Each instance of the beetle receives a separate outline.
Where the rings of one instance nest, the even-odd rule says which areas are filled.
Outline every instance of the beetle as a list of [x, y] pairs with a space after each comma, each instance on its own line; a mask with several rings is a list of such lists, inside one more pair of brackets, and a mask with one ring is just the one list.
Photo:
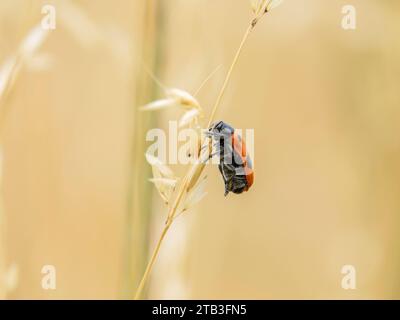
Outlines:
[[251, 159], [247, 153], [245, 142], [232, 126], [222, 121], [218, 121], [211, 125], [207, 133], [208, 136], [212, 137], [216, 151], [215, 154], [219, 155], [219, 170], [223, 178], [225, 185], [225, 197], [231, 192], [236, 194], [240, 194], [248, 190], [253, 185], [254, 179], [254, 173]]

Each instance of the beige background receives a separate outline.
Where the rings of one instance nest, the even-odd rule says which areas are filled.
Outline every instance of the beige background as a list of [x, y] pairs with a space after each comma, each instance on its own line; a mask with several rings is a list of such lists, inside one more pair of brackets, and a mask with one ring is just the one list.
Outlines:
[[[255, 128], [255, 185], [247, 194], [224, 198], [222, 180], [216, 170], [209, 170], [208, 196], [193, 210], [172, 227], [155, 268], [148, 294], [150, 298], [254, 298], [258, 299], [293, 298], [400, 298], [399, 252], [400, 174], [400, 98], [398, 86], [400, 76], [399, 3], [393, 0], [320, 1], [316, 0], [286, 1], [263, 20], [251, 36], [238, 65], [218, 116], [237, 128]], [[251, 17], [248, 1], [214, 0], [162, 0], [146, 15], [150, 0], [72, 1], [74, 10], [60, 18], [76, 23], [79, 32], [72, 33], [67, 21], [60, 21], [40, 51], [51, 56], [50, 68], [39, 71], [23, 69], [6, 103], [9, 110], [2, 132], [3, 150], [3, 193], [6, 222], [1, 245], [6, 249], [2, 264], [18, 266], [18, 285], [7, 298], [127, 298], [134, 288], [129, 277], [140, 277], [140, 269], [132, 268], [133, 276], [126, 268], [127, 255], [153, 249], [164, 219], [164, 207], [144, 176], [134, 184], [136, 199], [146, 199], [150, 224], [129, 224], [126, 219], [130, 177], [147, 171], [131, 158], [131, 147], [135, 139], [135, 124], [141, 123], [143, 131], [155, 126], [165, 127], [168, 120], [176, 118], [176, 111], [153, 114], [151, 122], [137, 120], [138, 78], [144, 62], [157, 57], [157, 76], [168, 85], [193, 91], [218, 64], [223, 66], [198, 97], [203, 105], [209, 111], [229, 64]], [[0, 62], [15, 51], [22, 38], [41, 18], [39, 0], [2, 0], [0, 4]], [[57, 290], [47, 292], [41, 288], [41, 267], [47, 263], [57, 267]], [[347, 32], [341, 28], [342, 6], [349, 3], [357, 8], [357, 30]], [[357, 271], [357, 290], [341, 289], [341, 266], [353, 264]], [[134, 233], [143, 232], [145, 245], [132, 240], [130, 253], [124, 244], [129, 228]], [[150, 33], [145, 33], [145, 23], [154, 23]], [[154, 196], [140, 194], [153, 190]]]

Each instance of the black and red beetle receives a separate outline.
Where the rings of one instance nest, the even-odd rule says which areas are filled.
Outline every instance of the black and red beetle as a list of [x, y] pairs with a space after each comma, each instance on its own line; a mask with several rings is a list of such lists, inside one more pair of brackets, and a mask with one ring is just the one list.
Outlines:
[[240, 194], [249, 190], [254, 181], [254, 174], [251, 160], [247, 152], [245, 142], [240, 135], [236, 132], [234, 128], [222, 121], [220, 121], [213, 124], [208, 130], [207, 134], [212, 137], [215, 143], [216, 153], [219, 157], [219, 169], [224, 180], [225, 186], [225, 196], [230, 192]]

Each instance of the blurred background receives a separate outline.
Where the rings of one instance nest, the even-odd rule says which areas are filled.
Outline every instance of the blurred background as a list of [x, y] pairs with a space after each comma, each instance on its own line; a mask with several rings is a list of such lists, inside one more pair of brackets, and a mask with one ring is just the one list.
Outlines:
[[[400, 96], [398, 86], [400, 78], [400, 2], [393, 0], [286, 1], [262, 20], [250, 37], [237, 66], [217, 117], [239, 128], [255, 129], [255, 184], [248, 193], [223, 197], [223, 182], [217, 170], [208, 170], [207, 197], [172, 226], [163, 245], [146, 291], [146, 297], [156, 299], [389, 299], [400, 298], [400, 215]], [[154, 127], [164, 128], [181, 113], [176, 110], [145, 113], [138, 112], [138, 107], [162, 96], [162, 92], [146, 70], [151, 70], [164, 84], [193, 92], [215, 67], [222, 66], [198, 96], [201, 104], [209, 112], [243, 34], [252, 16], [249, 1], [211, 0], [47, 0], [1, 0], [0, 7], [0, 135], [2, 165], [0, 227], [0, 299], [127, 299], [132, 297], [165, 221], [166, 209], [150, 181], [151, 171], [144, 157], [146, 131]], [[35, 52], [20, 46], [45, 15], [41, 11], [44, 4], [56, 6], [57, 27], [36, 42]], [[53, 265], [57, 270], [56, 290], [44, 290], [41, 285], [43, 265]], [[352, 4], [357, 10], [357, 29], [342, 29], [342, 6]], [[343, 265], [354, 265], [356, 272], [356, 290], [344, 290], [341, 286]], [[18, 65], [9, 64], [10, 57], [17, 57]]]

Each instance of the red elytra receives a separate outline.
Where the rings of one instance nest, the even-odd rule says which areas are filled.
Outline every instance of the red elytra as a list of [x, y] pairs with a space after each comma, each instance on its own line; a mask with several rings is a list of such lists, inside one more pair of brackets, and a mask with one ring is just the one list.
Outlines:
[[247, 152], [246, 144], [243, 138], [235, 131], [232, 135], [232, 143], [233, 149], [236, 154], [240, 156], [244, 169], [247, 185], [245, 191], [249, 191], [247, 190], [253, 185], [254, 179], [254, 172], [252, 168], [252, 163], [250, 158]]

